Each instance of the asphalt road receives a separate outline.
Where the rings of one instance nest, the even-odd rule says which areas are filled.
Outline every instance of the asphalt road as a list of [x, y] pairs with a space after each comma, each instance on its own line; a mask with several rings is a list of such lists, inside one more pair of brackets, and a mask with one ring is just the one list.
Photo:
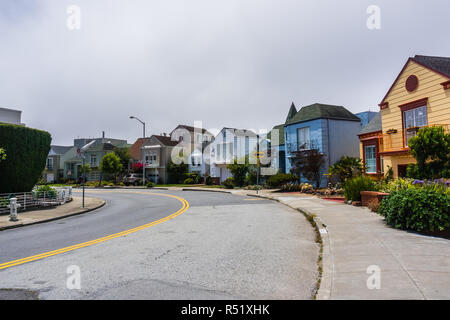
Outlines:
[[[0, 232], [0, 264], [6, 262], [81, 243], [140, 226], [168, 216], [179, 210], [183, 204], [177, 199], [162, 194], [174, 195], [188, 201], [190, 206], [187, 211], [172, 219], [128, 235], [35, 261], [0, 270], [0, 299], [12, 294], [20, 298], [20, 292], [1, 289], [31, 289], [41, 299], [308, 299], [312, 297], [317, 278], [317, 262], [318, 249], [312, 228], [301, 214], [282, 205], [271, 201], [222, 193], [178, 191], [112, 190], [108, 191], [89, 191], [87, 195], [103, 198], [108, 202], [105, 207], [86, 214], [46, 223]], [[66, 282], [69, 275], [66, 268], [73, 265], [78, 266], [81, 272], [81, 289], [67, 289]]]

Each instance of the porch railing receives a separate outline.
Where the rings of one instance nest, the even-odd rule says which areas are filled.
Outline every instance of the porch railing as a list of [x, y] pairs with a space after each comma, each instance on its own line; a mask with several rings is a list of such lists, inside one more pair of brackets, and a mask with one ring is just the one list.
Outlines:
[[416, 135], [418, 130], [425, 127], [438, 127], [442, 126], [447, 134], [450, 132], [450, 126], [447, 124], [434, 124], [422, 127], [410, 128], [403, 130], [392, 129], [384, 133], [379, 135], [379, 152], [384, 152], [409, 151], [408, 140], [412, 137]]

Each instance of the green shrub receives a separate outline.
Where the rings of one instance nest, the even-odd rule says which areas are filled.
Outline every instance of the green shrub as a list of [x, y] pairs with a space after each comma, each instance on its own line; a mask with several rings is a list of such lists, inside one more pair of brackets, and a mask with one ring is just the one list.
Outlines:
[[348, 180], [344, 183], [344, 195], [347, 200], [357, 201], [361, 201], [361, 197], [360, 192], [363, 191], [375, 191], [378, 189], [376, 183], [372, 179], [368, 177], [363, 175], [363, 176], [356, 177]]
[[233, 164], [231, 164], [227, 165], [227, 169], [230, 171], [233, 176], [234, 184], [240, 187], [244, 185], [247, 174], [249, 170], [249, 166], [246, 159], [246, 163], [238, 163], [236, 159]]
[[222, 184], [228, 189], [231, 189], [235, 187], [235, 183], [233, 178], [231, 177], [230, 177], [225, 180], [224, 180]]
[[297, 182], [299, 179], [299, 177], [293, 174], [278, 173], [278, 174], [273, 175], [268, 178], [265, 183], [268, 188], [277, 188], [286, 184], [291, 183], [291, 184]]
[[193, 178], [186, 178], [183, 183], [186, 184], [195, 184], [195, 182]]
[[50, 149], [51, 137], [49, 133], [44, 131], [34, 129], [18, 125], [4, 124], [0, 124], [0, 146], [6, 150], [7, 155], [6, 159], [0, 162], [0, 193], [27, 192], [31, 191], [34, 186], [39, 179], [45, 167], [47, 157]]
[[413, 183], [414, 181], [413, 179], [405, 178], [401, 178], [393, 180], [392, 180], [386, 183], [383, 183], [380, 189], [384, 192], [390, 193], [395, 191], [402, 190], [415, 187]]
[[424, 231], [437, 231], [450, 230], [450, 217], [449, 213], [450, 201], [450, 195], [442, 192], [437, 192], [431, 189], [426, 188], [412, 188], [400, 189], [391, 193], [383, 199], [377, 212], [384, 216], [388, 224], [396, 228], [413, 230], [421, 232]]
[[[193, 173], [185, 173], [185, 176], [186, 178], [183, 183], [186, 184], [197, 184], [201, 183], [201, 175], [200, 177], [199, 173], [191, 172]], [[191, 182], [186, 182], [186, 180], [190, 181]], [[189, 179], [191, 180], [188, 180]]]
[[302, 187], [302, 185], [300, 184], [296, 184], [291, 182], [289, 183], [283, 184], [280, 189], [281, 192], [300, 192]]
[[57, 193], [56, 190], [51, 187], [47, 185], [43, 185], [38, 187], [34, 190], [34, 193], [35, 197], [40, 198], [47, 198], [51, 199], [56, 198]]
[[147, 181], [149, 182], [146, 182], [146, 187], [149, 188], [153, 188], [155, 185], [155, 183], [151, 181]]
[[205, 184], [207, 185], [211, 185], [213, 184], [213, 180], [211, 176], [207, 175], [209, 176], [206, 176], [205, 180]]
[[330, 176], [337, 176], [342, 184], [347, 180], [360, 175], [363, 172], [364, 168], [360, 158], [349, 157], [344, 155], [340, 160], [331, 165], [328, 170]]

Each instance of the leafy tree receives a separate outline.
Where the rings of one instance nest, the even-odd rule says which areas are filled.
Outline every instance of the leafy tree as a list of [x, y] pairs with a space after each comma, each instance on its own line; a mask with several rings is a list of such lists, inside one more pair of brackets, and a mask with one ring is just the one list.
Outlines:
[[2, 160], [6, 160], [6, 153], [4, 149], [2, 148], [0, 148], [0, 163]]
[[359, 175], [363, 172], [364, 167], [363, 166], [360, 158], [344, 156], [341, 159], [329, 167], [328, 171], [330, 175], [336, 175], [339, 179], [342, 184], [347, 180]]
[[320, 187], [321, 175], [321, 169], [325, 162], [325, 158], [324, 154], [317, 149], [311, 149], [309, 150], [302, 150], [294, 152], [294, 157], [291, 158], [291, 166], [292, 164], [291, 173], [295, 174], [300, 177], [303, 176], [309, 181], [315, 183], [317, 189]]
[[100, 163], [100, 167], [99, 167], [103, 174], [104, 173], [110, 174], [114, 175], [114, 181], [116, 181], [116, 175], [120, 172], [121, 172], [123, 167], [121, 163], [120, 158], [113, 152], [107, 154], [101, 159]]
[[183, 162], [179, 164], [175, 164], [173, 161], [169, 161], [167, 170], [169, 175], [169, 179], [170, 183], [183, 183], [184, 179], [185, 179], [185, 175], [188, 171], [188, 165]]
[[86, 176], [90, 171], [91, 173], [92, 169], [90, 165], [88, 164], [83, 165], [85, 166], [81, 165], [79, 166], [78, 173], [78, 177], [81, 178], [79, 177], [83, 178], [83, 174], [86, 173]]
[[130, 152], [130, 148], [126, 147], [122, 148], [116, 147], [114, 148], [114, 152], [120, 159], [121, 165], [122, 163], [123, 170], [127, 170], [129, 166], [130, 158], [131, 160]]
[[236, 159], [235, 159], [233, 164], [231, 164], [227, 165], [227, 168], [231, 173], [233, 177], [233, 182], [236, 186], [241, 187], [245, 184], [247, 174], [249, 170], [248, 158], [246, 158], [244, 163], [238, 163]]
[[435, 127], [426, 127], [419, 130], [416, 136], [409, 139], [408, 144], [411, 150], [411, 153], [417, 161], [417, 167], [409, 166], [407, 173], [410, 176], [414, 175], [414, 178], [431, 179], [444, 177], [445, 178], [450, 178], [450, 134], [446, 134], [442, 126]]

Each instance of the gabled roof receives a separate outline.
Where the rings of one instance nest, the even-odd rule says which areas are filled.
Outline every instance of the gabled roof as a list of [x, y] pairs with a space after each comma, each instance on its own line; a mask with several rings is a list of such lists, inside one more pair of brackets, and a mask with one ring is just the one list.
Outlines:
[[[195, 129], [199, 129], [201, 128], [196, 128], [192, 126], [184, 125], [179, 125], [170, 133], [172, 133], [176, 130], [180, 128], [182, 128], [188, 130], [190, 132], [195, 132]], [[202, 133], [207, 133], [213, 135], [205, 129], [201, 127]]]
[[230, 130], [234, 133], [232, 134], [243, 136], [252, 136], [256, 137], [257, 135], [254, 131], [247, 129], [241, 129], [229, 127], [224, 127], [221, 131], [221, 132], [224, 130]]
[[363, 127], [364, 128], [360, 131], [359, 135], [366, 134], [379, 131], [382, 131], [382, 123], [381, 112], [378, 112], [367, 125]]
[[174, 141], [170, 139], [172, 138], [169, 136], [153, 135], [157, 140], [161, 142], [162, 145], [167, 146], [176, 146], [178, 143], [178, 141]]
[[295, 115], [297, 112], [297, 110], [294, 104], [294, 102], [292, 102], [292, 103], [287, 116], [285, 122], [285, 123], [292, 119]]
[[450, 78], [450, 58], [446, 57], [425, 56], [421, 55], [416, 55], [412, 60], [436, 72], [449, 78]]
[[298, 111], [292, 119], [286, 122], [286, 125], [318, 119], [330, 119], [352, 121], [356, 121], [360, 122], [360, 118], [355, 115], [344, 107], [342, 106], [331, 105], [315, 103], [311, 105], [303, 107]]
[[274, 143], [275, 142], [271, 141], [271, 144], [275, 146], [276, 145], [283, 145], [285, 144], [284, 133], [284, 124], [279, 124], [281, 125], [274, 126], [272, 130], [267, 134], [267, 139], [271, 140], [271, 136], [273, 131], [274, 130], [278, 130], [279, 140], [278, 144], [274, 144]]
[[53, 155], [62, 155], [69, 151], [69, 150], [73, 148], [73, 146], [63, 146], [51, 145], [51, 153], [53, 150]]
[[391, 91], [406, 68], [408, 64], [412, 61], [424, 67], [441, 75], [450, 79], [450, 58], [446, 57], [425, 56], [421, 55], [415, 55], [414, 57], [410, 57], [405, 64], [395, 80], [390, 88], [384, 97], [379, 105], [381, 106], [385, 101], [385, 100]]

